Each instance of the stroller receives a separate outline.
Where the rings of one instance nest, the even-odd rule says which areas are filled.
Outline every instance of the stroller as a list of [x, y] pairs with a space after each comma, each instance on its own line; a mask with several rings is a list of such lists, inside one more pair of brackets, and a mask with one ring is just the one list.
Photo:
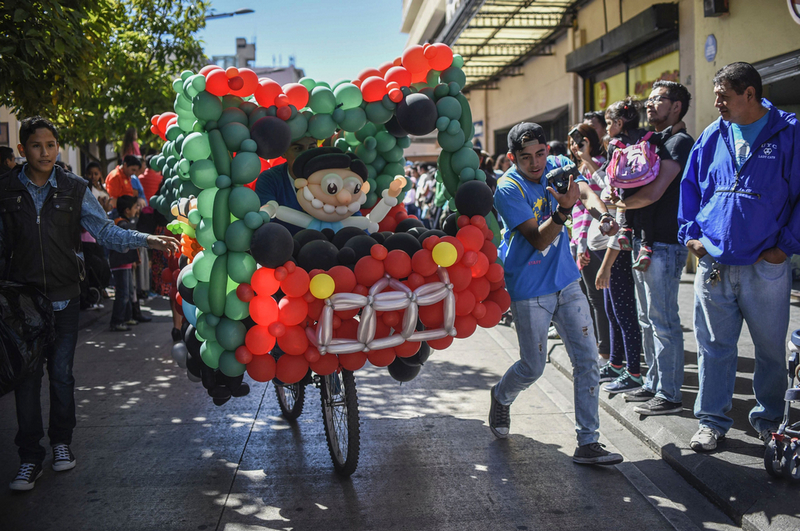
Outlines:
[[105, 289], [109, 286], [111, 274], [108, 262], [106, 258], [104, 250], [99, 244], [91, 242], [83, 242], [82, 246], [84, 255], [85, 274], [81, 284], [80, 306], [81, 310], [89, 309], [98, 307], [104, 297]]
[[[785, 407], [783, 420], [777, 431], [773, 435], [767, 446], [764, 458], [765, 467], [768, 473], [775, 477], [784, 477], [793, 482], [800, 482], [800, 422], [789, 425], [789, 419], [791, 403], [800, 401], [800, 330], [795, 330], [787, 346], [790, 353], [788, 366], [790, 381], [790, 385], [785, 394]], [[795, 377], [799, 378], [798, 383], [795, 387]]]

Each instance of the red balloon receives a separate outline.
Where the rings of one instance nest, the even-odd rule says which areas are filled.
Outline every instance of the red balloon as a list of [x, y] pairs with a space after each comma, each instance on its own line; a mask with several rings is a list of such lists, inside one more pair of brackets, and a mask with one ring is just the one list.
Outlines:
[[374, 244], [370, 249], [370, 255], [377, 260], [385, 260], [388, 254], [388, 250], [383, 245], [379, 244]]
[[284, 107], [279, 107], [276, 112], [276, 116], [281, 119], [285, 121], [288, 121], [291, 117], [291, 113], [292, 115], [291, 109], [287, 106], [282, 106]]
[[210, 70], [206, 76], [206, 86], [205, 90], [211, 94], [217, 96], [223, 96], [229, 93], [228, 77], [223, 69]]
[[343, 368], [352, 371], [360, 369], [364, 366], [367, 360], [367, 354], [361, 351], [353, 353], [339, 355], [339, 362]]
[[157, 125], [153, 124], [150, 128], [151, 131], [154, 135], [161, 136], [161, 134], [157, 127]]
[[236, 76], [228, 79], [228, 86], [231, 91], [232, 95], [239, 95], [237, 94], [244, 86], [244, 80], [240, 76]]
[[336, 266], [327, 271], [327, 274], [334, 280], [335, 286], [334, 293], [352, 293], [357, 284], [356, 276], [351, 269], [345, 266]]
[[503, 288], [490, 292], [489, 296], [485, 299], [488, 301], [494, 302], [500, 307], [501, 313], [505, 313], [510, 307], [511, 302], [511, 298], [508, 292]]
[[485, 315], [476, 322], [483, 328], [490, 328], [496, 326], [502, 318], [502, 314], [504, 313], [498, 305], [491, 301], [485, 301], [483, 304], [486, 309]]
[[498, 254], [497, 253], [497, 248], [491, 240], [485, 240], [481, 250], [482, 253], [485, 254], [490, 263], [491, 264], [495, 263], [497, 259]]
[[337, 356], [333, 354], [322, 355], [316, 362], [310, 362], [310, 366], [313, 372], [323, 376], [331, 374], [337, 371], [339, 367], [339, 361]]
[[324, 300], [316, 299], [308, 304], [308, 317], [314, 321], [318, 321], [321, 315], [321, 311], [323, 310], [324, 306]]
[[243, 302], [249, 302], [255, 297], [255, 293], [250, 284], [242, 283], [236, 289], [236, 293], [238, 298]]
[[[406, 282], [406, 284], [410, 289], [415, 290], [426, 282], [424, 278], [421, 274], [415, 272], [410, 274]], [[415, 256], [421, 252], [422, 251], [418, 251]], [[412, 262], [413, 264], [413, 257]]]
[[466, 225], [457, 232], [456, 237], [463, 245], [465, 250], [470, 251], [480, 251], [485, 241], [482, 233], [480, 229], [472, 225]]
[[261, 356], [253, 356], [252, 360], [247, 365], [247, 373], [253, 380], [261, 382], [267, 382], [273, 379], [276, 373], [276, 363], [274, 359], [271, 355], [263, 355]]
[[386, 367], [394, 361], [396, 357], [395, 350], [392, 348], [370, 351], [367, 355], [369, 361], [373, 366], [380, 367]]
[[245, 344], [247, 349], [255, 355], [263, 355], [268, 353], [275, 347], [276, 339], [269, 331], [269, 327], [261, 325], [256, 325], [248, 330], [245, 337]]
[[443, 350], [449, 347], [453, 342], [454, 338], [451, 336], [446, 336], [440, 339], [426, 341], [431, 348], [438, 350]]
[[406, 252], [396, 249], [389, 252], [384, 264], [385, 269], [388, 274], [397, 279], [406, 278], [412, 271], [411, 257]]
[[492, 292], [505, 287], [505, 282], [503, 278], [502, 280], [501, 280], [497, 282], [490, 282], [490, 288]]
[[275, 300], [270, 295], [258, 295], [250, 301], [249, 309], [250, 315], [256, 323], [263, 325], [268, 326], [278, 319], [278, 306]]
[[484, 301], [489, 296], [490, 292], [490, 285], [489, 281], [482, 277], [473, 278], [468, 288], [475, 296], [477, 301]]
[[384, 275], [384, 263], [370, 256], [365, 256], [358, 261], [355, 267], [355, 276], [359, 283], [367, 287], [371, 286]]
[[425, 50], [424, 54], [431, 68], [435, 70], [442, 71], [451, 66], [453, 61], [453, 53], [449, 46], [443, 43], [436, 43], [433, 44]]
[[290, 83], [283, 86], [283, 91], [289, 99], [289, 103], [295, 106], [298, 110], [303, 108], [307, 105], [310, 96], [308, 90], [302, 85], [298, 83]]
[[464, 215], [460, 215], [457, 219], [457, 227], [460, 229], [470, 224], [470, 219], [468, 216]]
[[375, 102], [380, 101], [387, 92], [385, 80], [377, 76], [373, 76], [364, 80], [361, 87], [362, 95], [365, 102]]
[[378, 69], [372, 68], [367, 68], [358, 74], [357, 80], [363, 81], [370, 77], [383, 77], [383, 74]]
[[312, 345], [309, 345], [308, 349], [305, 351], [304, 356], [306, 360], [310, 364], [317, 362], [321, 357], [320, 353], [318, 349]]
[[378, 69], [383, 78], [386, 74], [388, 70], [394, 66], [392, 61], [390, 61], [382, 64]]
[[390, 68], [386, 73], [385, 78], [387, 82], [396, 82], [399, 86], [403, 87], [407, 87], [411, 85], [411, 80], [412, 74], [405, 68], [401, 66]]
[[358, 328], [359, 322], [351, 317], [347, 319], [342, 319], [341, 324], [334, 334], [336, 338], [351, 339], [356, 339]]
[[500, 264], [496, 263], [491, 263], [488, 268], [485, 277], [490, 283], [494, 283], [502, 281], [504, 277], [504, 272], [503, 268]]
[[284, 324], [288, 326], [298, 325], [304, 321], [308, 315], [308, 303], [301, 297], [287, 297], [282, 298], [279, 304], [279, 320]]
[[465, 266], [459, 263], [457, 263], [452, 266], [447, 268], [450, 280], [454, 287], [454, 291], [458, 292], [464, 290], [470, 285], [472, 278], [471, 270]]
[[460, 262], [463, 257], [465, 250], [464, 246], [460, 240], [455, 237], [450, 236], [442, 237], [440, 241], [444, 242], [448, 242], [452, 244], [456, 248], [457, 254], [457, 258], [456, 262]]
[[479, 320], [483, 318], [486, 313], [486, 308], [482, 302], [477, 302], [472, 312], [472, 314], [475, 318]]
[[273, 335], [273, 336], [277, 338], [282, 337], [286, 332], [286, 327], [280, 321], [276, 321], [268, 325], [269, 333]]
[[487, 257], [483, 253], [477, 252], [477, 262], [470, 268], [473, 278], [483, 277], [487, 272], [489, 268], [489, 262]]
[[424, 239], [423, 244], [423, 248], [428, 250], [432, 252], [435, 246], [440, 242], [440, 238], [436, 235], [432, 235]]
[[237, 67], [231, 66], [226, 69], [225, 72], [228, 78], [233, 78], [239, 75], [239, 71]]
[[383, 321], [379, 319], [380, 320], [376, 320], [376, 327], [375, 338], [380, 338], [387, 337], [391, 331], [390, 327], [386, 325]]
[[463, 291], [456, 293], [456, 303], [455, 308], [457, 317], [469, 314], [473, 311], [476, 303], [475, 295], [469, 290], [463, 290]]
[[413, 74], [419, 72], [426, 71], [430, 69], [428, 62], [424, 54], [423, 46], [418, 45], [414, 45], [405, 50], [402, 55], [402, 64], [407, 70]]
[[244, 97], [252, 95], [258, 86], [258, 76], [254, 71], [248, 68], [242, 68], [238, 70], [238, 76], [242, 82], [242, 86], [237, 90], [233, 90], [232, 94], [237, 96]]
[[478, 253], [474, 251], [466, 251], [462, 260], [461, 263], [466, 266], [470, 268], [476, 264], [478, 260]]
[[388, 311], [384, 312], [381, 318], [384, 324], [390, 327], [397, 328], [401, 321], [400, 312], [394, 311]]
[[475, 331], [477, 327], [477, 320], [471, 315], [467, 315], [463, 316], [456, 316], [455, 321], [455, 327], [457, 332], [456, 337], [462, 339], [471, 336]]
[[299, 326], [287, 326], [286, 329], [285, 334], [277, 340], [278, 345], [282, 351], [288, 354], [299, 356], [305, 352], [309, 344], [308, 339], [303, 328]]
[[421, 347], [421, 343], [416, 341], [406, 341], [398, 346], [394, 348], [397, 357], [406, 358], [410, 357], [417, 353]]
[[171, 284], [173, 281], [173, 277], [172, 270], [166, 268], [162, 270], [162, 281], [166, 284]]
[[429, 70], [428, 69], [412, 73], [412, 84], [417, 83], [426, 83], [427, 81], [427, 74]]
[[354, 289], [353, 287], [352, 293], [358, 294], [364, 296], [368, 296], [369, 292], [369, 290], [366, 286], [359, 284], [357, 284]]
[[443, 300], [435, 304], [424, 306], [419, 306], [419, 318], [426, 328], [430, 329], [433, 328], [438, 328], [442, 327], [444, 322], [443, 309]]
[[222, 68], [217, 65], [207, 65], [200, 69], [198, 73], [205, 76], [208, 73], [213, 70], [221, 69]]
[[485, 217], [478, 215], [473, 215], [470, 219], [470, 223], [480, 229], [483, 229], [487, 224]]
[[[411, 259], [411, 264], [413, 271], [425, 277], [435, 274], [437, 270], [438, 266], [434, 261], [432, 257], [432, 252], [426, 248], [416, 252]], [[428, 238], [424, 241], [427, 242]]]
[[260, 295], [274, 295], [280, 287], [280, 282], [275, 277], [275, 270], [268, 268], [261, 267], [252, 275], [250, 284], [255, 291]]
[[404, 96], [402, 92], [399, 88], [393, 88], [388, 91], [388, 95], [390, 100], [395, 103], [399, 103], [403, 98]]
[[259, 80], [258, 86], [255, 90], [255, 96], [256, 100], [260, 106], [267, 107], [271, 106], [275, 104], [275, 97], [283, 93], [281, 86], [276, 82], [268, 78], [264, 78]]
[[341, 310], [335, 311], [334, 316], [339, 318], [345, 320], [351, 319], [357, 315], [360, 309], [354, 309], [352, 310]]
[[253, 357], [253, 354], [246, 346], [242, 345], [235, 350], [235, 357], [238, 362], [246, 365], [252, 361]]
[[159, 130], [162, 134], [166, 133], [169, 123], [172, 119], [177, 117], [176, 113], [172, 112], [168, 112], [161, 114], [158, 120], [157, 125]]
[[301, 297], [308, 291], [309, 281], [310, 281], [308, 273], [303, 268], [296, 267], [293, 272], [289, 273], [285, 279], [281, 283], [281, 288], [286, 295], [292, 297]]
[[308, 371], [309, 365], [304, 356], [299, 355], [297, 356], [283, 356], [278, 359], [276, 370], [276, 377], [283, 382], [287, 384], [297, 383], [304, 378]]

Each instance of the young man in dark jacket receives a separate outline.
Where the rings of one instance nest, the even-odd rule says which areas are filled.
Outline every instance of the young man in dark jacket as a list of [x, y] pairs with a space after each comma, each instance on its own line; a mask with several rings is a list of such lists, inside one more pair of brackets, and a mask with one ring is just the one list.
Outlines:
[[18, 151], [28, 161], [0, 178], [0, 277], [36, 287], [52, 301], [55, 317], [56, 341], [44, 354], [36, 371], [18, 386], [15, 392], [17, 418], [19, 427], [15, 442], [19, 448], [21, 467], [9, 487], [14, 490], [31, 490], [41, 473], [46, 452], [39, 442], [44, 435], [41, 412], [40, 391], [45, 359], [50, 383], [50, 418], [48, 436], [54, 453], [53, 470], [64, 471], [75, 467], [76, 461], [69, 447], [76, 422], [72, 367], [78, 332], [80, 282], [86, 272], [79, 254], [81, 247], [80, 231], [82, 226], [106, 248], [122, 251], [130, 248], [147, 247], [164, 251], [177, 251], [178, 247], [174, 239], [119, 229], [109, 220], [84, 180], [54, 165], [59, 151], [57, 128], [49, 121], [38, 116], [22, 120]]
[[764, 442], [768, 442], [782, 419], [787, 382], [786, 373], [785, 343], [789, 320], [789, 303], [792, 278], [788, 256], [800, 253], [800, 127], [794, 114], [781, 111], [761, 97], [762, 87], [761, 76], [751, 64], [739, 62], [722, 67], [713, 80], [719, 119], [707, 127], [693, 148], [682, 180], [679, 213], [679, 240], [700, 259], [695, 280], [694, 330], [698, 348], [699, 388], [694, 410], [700, 428], [690, 441], [694, 451], [713, 451], [734, 422], [727, 415], [732, 406], [737, 360], [737, 345], [743, 320], [747, 322], [755, 349], [753, 388], [757, 404], [750, 412], [749, 420]]

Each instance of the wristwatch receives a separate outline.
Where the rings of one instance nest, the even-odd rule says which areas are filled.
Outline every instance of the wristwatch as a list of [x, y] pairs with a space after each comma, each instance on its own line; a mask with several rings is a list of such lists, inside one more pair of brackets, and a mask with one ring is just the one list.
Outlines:
[[609, 218], [614, 219], [614, 217], [611, 213], [607, 212], [605, 212], [601, 214], [601, 216], [597, 219], [602, 223], [604, 219], [604, 218], [608, 217]]
[[[555, 224], [560, 225], [564, 225], [569, 218], [569, 214], [564, 212], [561, 207], [559, 207], [556, 213], [554, 213], [551, 217], [551, 218]], [[563, 215], [564, 219], [563, 220], [558, 216], [555, 214], [559, 213]]]

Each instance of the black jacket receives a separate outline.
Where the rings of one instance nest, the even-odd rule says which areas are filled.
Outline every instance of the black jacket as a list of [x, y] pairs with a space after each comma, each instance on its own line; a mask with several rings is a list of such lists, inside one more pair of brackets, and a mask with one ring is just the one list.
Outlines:
[[45, 200], [38, 217], [32, 197], [18, 177], [22, 167], [17, 167], [0, 178], [0, 215], [3, 225], [4, 257], [5, 265], [0, 273], [3, 279], [10, 280], [36, 287], [52, 301], [68, 300], [80, 295], [80, 281], [85, 277], [84, 265], [77, 253], [81, 251], [80, 226], [82, 202], [88, 183], [83, 179], [65, 171], [59, 167], [55, 167], [56, 188], [51, 188]]

